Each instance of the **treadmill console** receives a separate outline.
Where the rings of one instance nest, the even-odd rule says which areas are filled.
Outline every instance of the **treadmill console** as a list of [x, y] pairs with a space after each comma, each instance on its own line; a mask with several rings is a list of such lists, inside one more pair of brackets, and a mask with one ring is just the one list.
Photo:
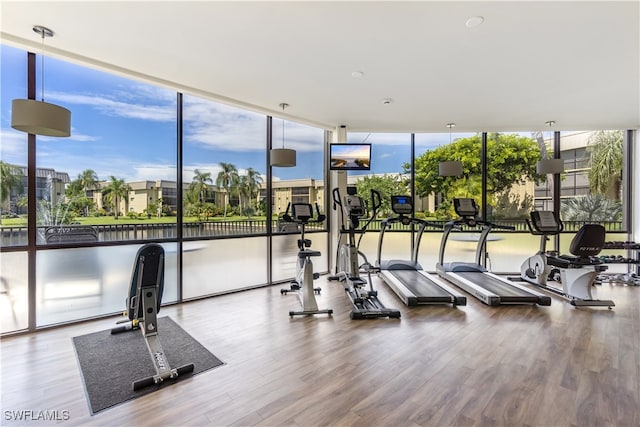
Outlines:
[[403, 196], [391, 196], [391, 206], [394, 213], [401, 215], [411, 215], [413, 212], [413, 205], [411, 196], [401, 195]]
[[457, 215], [464, 218], [469, 217], [475, 217], [478, 213], [478, 208], [476, 204], [474, 199], [468, 198], [454, 198], [454, 208]]

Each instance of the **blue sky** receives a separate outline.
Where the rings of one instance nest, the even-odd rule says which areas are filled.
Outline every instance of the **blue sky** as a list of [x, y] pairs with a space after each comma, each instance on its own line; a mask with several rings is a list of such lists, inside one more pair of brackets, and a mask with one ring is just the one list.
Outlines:
[[[61, 104], [72, 111], [72, 136], [68, 138], [37, 137], [37, 165], [68, 173], [72, 180], [82, 171], [90, 168], [97, 172], [99, 179], [107, 179], [112, 175], [126, 181], [166, 179], [174, 181], [176, 177], [176, 91], [46, 57], [45, 62], [45, 101]], [[220, 169], [219, 162], [233, 163], [242, 174], [250, 166], [266, 177], [265, 156], [266, 115], [244, 110], [184, 94], [184, 142], [183, 159], [185, 180], [189, 182], [195, 169], [212, 173], [214, 179]], [[3, 161], [26, 166], [26, 134], [13, 130], [10, 126], [11, 99], [26, 97], [26, 53], [21, 50], [1, 45], [1, 105], [0, 152]], [[284, 121], [285, 147], [296, 149], [298, 165], [294, 168], [273, 168], [275, 179], [313, 178], [321, 179], [323, 171], [322, 154], [323, 130], [289, 121]], [[399, 173], [410, 155], [410, 134], [384, 134], [348, 133], [348, 142], [372, 142], [372, 173]], [[449, 133], [417, 135], [416, 153], [449, 142]], [[274, 147], [282, 146], [282, 119], [273, 119]], [[41, 99], [40, 80], [41, 58], [38, 54], [37, 69], [37, 99]]]

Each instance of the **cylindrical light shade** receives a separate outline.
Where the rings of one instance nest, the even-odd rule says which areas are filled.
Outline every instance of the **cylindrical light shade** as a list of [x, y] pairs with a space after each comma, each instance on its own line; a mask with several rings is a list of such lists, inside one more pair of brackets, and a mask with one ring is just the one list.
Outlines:
[[11, 127], [17, 130], [32, 134], [59, 137], [66, 137], [70, 136], [70, 128], [71, 112], [67, 109], [51, 103], [29, 99], [14, 99], [12, 102]]
[[281, 149], [272, 149], [270, 152], [270, 160], [271, 166], [276, 167], [296, 167], [296, 151], [291, 149], [279, 148]]
[[537, 174], [558, 174], [564, 172], [564, 159], [542, 159], [537, 162]]
[[444, 161], [439, 163], [439, 176], [458, 176], [462, 175], [463, 171], [463, 167], [462, 162], [458, 161]]

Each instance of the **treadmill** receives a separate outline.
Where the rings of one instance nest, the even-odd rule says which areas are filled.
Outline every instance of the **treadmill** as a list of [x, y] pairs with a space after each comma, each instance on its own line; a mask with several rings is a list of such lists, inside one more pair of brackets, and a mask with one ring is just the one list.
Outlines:
[[[466, 305], [466, 297], [458, 292], [438, 277], [425, 272], [417, 261], [420, 242], [426, 225], [439, 226], [410, 216], [413, 212], [413, 205], [411, 196], [391, 196], [392, 211], [399, 216], [389, 218], [382, 221], [379, 237], [376, 263], [379, 270], [379, 276], [385, 284], [390, 287], [407, 306], [411, 306], [427, 304], [439, 304]], [[381, 254], [385, 230], [397, 223], [401, 223], [406, 226], [411, 225], [417, 225], [418, 229], [413, 240], [413, 248], [411, 260], [381, 260]]]
[[[439, 261], [436, 266], [438, 275], [459, 287], [486, 304], [492, 306], [508, 304], [527, 304], [547, 306], [551, 305], [551, 297], [531, 290], [490, 272], [481, 265], [482, 256], [485, 252], [486, 240], [491, 230], [495, 228], [514, 230], [516, 227], [500, 225], [476, 219], [479, 210], [474, 200], [469, 198], [455, 198], [454, 203], [455, 211], [460, 218], [447, 223], [442, 237], [439, 255]], [[465, 225], [471, 227], [480, 226], [482, 230], [477, 245], [475, 263], [461, 262], [444, 263], [444, 254], [447, 241], [450, 233], [454, 228], [459, 229]]]

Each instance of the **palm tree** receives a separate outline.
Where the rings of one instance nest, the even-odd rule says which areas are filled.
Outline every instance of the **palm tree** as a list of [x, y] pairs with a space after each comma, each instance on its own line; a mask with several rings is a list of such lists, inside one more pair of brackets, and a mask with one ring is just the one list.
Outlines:
[[240, 213], [246, 214], [250, 218], [250, 210], [246, 208], [250, 205], [251, 199], [251, 186], [248, 180], [248, 175], [243, 175], [238, 177], [236, 190], [238, 194], [240, 203]]
[[128, 204], [128, 194], [131, 189], [129, 185], [125, 183], [123, 179], [118, 179], [114, 176], [110, 176], [111, 181], [106, 187], [103, 192], [107, 201], [114, 209], [114, 218], [117, 219], [119, 211], [118, 213], [119, 200], [124, 197], [125, 200], [125, 210], [127, 210]]
[[236, 185], [238, 178], [238, 171], [235, 165], [228, 163], [220, 162], [221, 171], [218, 174], [216, 180], [216, 187], [225, 189], [224, 217], [226, 218], [227, 212], [227, 207], [229, 203], [229, 191], [232, 186]]
[[24, 187], [22, 181], [22, 170], [15, 166], [0, 160], [0, 205], [4, 204], [6, 200], [10, 199], [11, 193], [14, 190], [22, 191]]
[[620, 201], [609, 199], [602, 195], [598, 194], [589, 194], [585, 196], [567, 199], [562, 201], [561, 210], [562, 216], [565, 221], [592, 221], [597, 222], [620, 221], [622, 216], [622, 206]]
[[596, 131], [589, 139], [587, 150], [590, 154], [589, 163], [589, 183], [591, 192], [606, 195], [615, 200], [620, 200], [621, 196], [623, 160], [623, 135], [622, 131]]
[[263, 181], [263, 179], [260, 173], [252, 168], [248, 168], [246, 173], [247, 179], [246, 183], [249, 188], [249, 198], [252, 199], [254, 194], [256, 195], [255, 201], [256, 203], [256, 207], [258, 206], [260, 193], [260, 186]]
[[194, 171], [194, 177], [192, 182], [190, 186], [198, 193], [199, 197], [199, 201], [203, 203], [206, 201], [206, 193], [208, 189], [207, 184], [212, 184], [211, 172], [200, 172], [197, 168]]
[[[90, 169], [86, 169], [78, 175], [77, 180], [82, 189], [82, 195], [86, 198], [86, 194], [88, 190], [92, 190], [96, 188], [98, 181], [98, 175], [94, 170]], [[89, 208], [92, 203], [86, 203], [84, 215], [89, 217]]]
[[78, 179], [81, 184], [84, 191], [92, 190], [96, 187], [98, 180], [98, 175], [94, 170], [90, 169], [86, 169], [78, 175]]

